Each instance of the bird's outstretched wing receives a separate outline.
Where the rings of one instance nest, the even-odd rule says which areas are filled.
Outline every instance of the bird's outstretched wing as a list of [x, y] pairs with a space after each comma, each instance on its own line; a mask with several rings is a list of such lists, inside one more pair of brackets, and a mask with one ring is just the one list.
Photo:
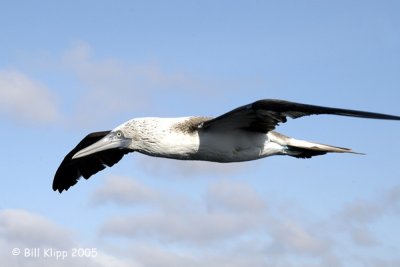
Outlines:
[[263, 100], [260, 100], [250, 104], [242, 106], [213, 119], [204, 122], [201, 126], [204, 130], [208, 129], [226, 131], [237, 129], [244, 129], [259, 132], [266, 133], [274, 129], [279, 123], [283, 123], [287, 121], [287, 117], [295, 119], [301, 117], [311, 115], [328, 114], [346, 116], [365, 118], [375, 119], [396, 120], [400, 120], [400, 116], [396, 116], [377, 113], [354, 110], [335, 108], [304, 104], [280, 100], [270, 99]]
[[107, 166], [111, 167], [120, 160], [123, 156], [132, 151], [125, 149], [114, 149], [102, 151], [85, 157], [73, 159], [72, 158], [78, 151], [96, 142], [111, 132], [109, 131], [104, 131], [100, 132], [89, 133], [85, 138], [83, 138], [79, 144], [67, 154], [57, 170], [53, 182], [53, 191], [59, 190], [60, 194], [63, 190], [68, 190], [71, 186], [75, 185], [81, 176], [87, 179], [94, 174], [102, 170]]

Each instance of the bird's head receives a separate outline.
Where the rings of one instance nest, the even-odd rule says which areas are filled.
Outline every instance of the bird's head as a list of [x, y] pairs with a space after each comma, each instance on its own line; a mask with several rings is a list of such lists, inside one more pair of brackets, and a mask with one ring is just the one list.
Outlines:
[[126, 149], [131, 150], [131, 145], [133, 138], [133, 134], [131, 125], [127, 122], [119, 126], [113, 130], [101, 139], [87, 147], [84, 148], [77, 152], [72, 158], [73, 159], [79, 158], [91, 155], [105, 150]]

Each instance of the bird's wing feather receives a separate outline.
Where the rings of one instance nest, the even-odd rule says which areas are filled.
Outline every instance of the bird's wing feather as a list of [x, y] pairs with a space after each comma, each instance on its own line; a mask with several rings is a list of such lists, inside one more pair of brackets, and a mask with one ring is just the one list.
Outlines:
[[400, 120], [400, 116], [396, 116], [377, 113], [354, 110], [327, 107], [312, 105], [298, 103], [280, 100], [269, 99], [265, 99], [246, 105], [237, 108], [220, 116], [205, 122], [201, 125], [203, 129], [209, 129], [227, 131], [237, 129], [244, 129], [253, 131], [266, 133], [274, 129], [280, 123], [286, 122], [287, 117], [295, 119], [305, 116], [312, 115], [327, 114], [365, 118], [393, 120]]
[[87, 179], [94, 174], [102, 170], [107, 166], [111, 167], [119, 161], [123, 156], [132, 151], [125, 149], [115, 149], [102, 151], [82, 158], [72, 159], [75, 154], [82, 149], [98, 141], [109, 133], [111, 131], [104, 131], [100, 132], [89, 133], [85, 138], [83, 138], [79, 144], [67, 154], [57, 170], [53, 182], [53, 191], [59, 190], [60, 194], [63, 190], [68, 190], [71, 186], [75, 185], [81, 176]]

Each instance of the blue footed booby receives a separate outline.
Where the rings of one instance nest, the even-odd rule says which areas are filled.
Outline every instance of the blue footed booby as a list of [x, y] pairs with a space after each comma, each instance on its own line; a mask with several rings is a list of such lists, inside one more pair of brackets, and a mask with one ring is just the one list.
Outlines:
[[125, 154], [136, 151], [150, 156], [161, 157], [183, 160], [196, 160], [218, 162], [240, 162], [254, 160], [274, 155], [285, 155], [300, 158], [308, 158], [329, 153], [357, 153], [350, 149], [346, 148], [305, 141], [289, 137], [274, 131], [275, 127], [280, 123], [285, 123], [288, 117], [294, 119], [310, 115], [328, 114], [364, 118], [390, 120], [400, 120], [400, 116], [391, 115], [355, 110], [319, 106], [272, 99], [264, 99], [237, 108], [215, 118], [203, 117], [159, 118], [152, 117], [131, 119], [110, 131], [95, 132], [89, 134], [73, 149], [67, 154], [57, 170], [53, 182], [53, 190], [61, 192], [68, 189], [77, 183], [81, 176], [87, 179], [107, 166], [111, 167], [119, 161]]

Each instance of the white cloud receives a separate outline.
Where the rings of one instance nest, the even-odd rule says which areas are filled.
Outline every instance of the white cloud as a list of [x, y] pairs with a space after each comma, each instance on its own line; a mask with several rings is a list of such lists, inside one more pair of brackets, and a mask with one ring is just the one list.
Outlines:
[[270, 229], [269, 232], [274, 239], [274, 241], [270, 249], [272, 252], [296, 254], [303, 254], [320, 255], [328, 251], [330, 243], [326, 238], [321, 238], [316, 230], [306, 229], [296, 222], [292, 221], [274, 221], [269, 224]]
[[136, 259], [141, 262], [143, 266], [150, 267], [157, 267], [161, 266], [166, 267], [181, 267], [192, 266], [194, 267], [199, 266], [199, 259], [194, 255], [192, 255], [186, 251], [174, 252], [159, 246], [144, 244], [134, 244], [129, 247], [132, 257]]
[[384, 213], [385, 207], [381, 206], [381, 202], [371, 202], [362, 200], [358, 200], [348, 204], [344, 209], [342, 213], [342, 216], [344, 220], [350, 223], [367, 223], [371, 222], [375, 220]]
[[7, 116], [26, 122], [35, 123], [52, 123], [61, 117], [57, 107], [57, 100], [55, 95], [44, 85], [38, 82], [32, 80], [22, 73], [10, 70], [2, 70], [0, 73], [0, 112]]
[[[225, 92], [245, 90], [253, 85], [259, 86], [260, 81], [255, 81], [253, 77], [247, 79], [235, 78], [227, 80], [219, 77], [213, 78], [198, 77], [193, 73], [189, 73], [182, 69], [173, 69], [160, 63], [157, 59], [134, 62], [115, 56], [108, 56], [100, 55], [89, 43], [80, 40], [59, 54], [52, 56], [46, 55], [46, 59], [33, 57], [36, 69], [40, 67], [57, 75], [61, 69], [63, 73], [60, 80], [64, 79], [66, 74], [74, 74], [76, 79], [68, 79], [73, 82], [65, 99], [72, 99], [67, 103], [61, 103], [73, 117], [74, 125], [92, 125], [104, 120], [139, 112], [145, 112], [151, 116], [175, 116], [171, 114], [177, 112], [176, 103], [190, 107], [190, 104], [197, 104], [207, 101], [208, 111], [212, 107], [216, 108], [221, 105], [220, 101], [227, 102]], [[44, 85], [30, 80], [16, 71], [19, 77], [1, 78], [5, 81], [1, 85], [11, 83], [13, 88], [18, 86], [15, 80], [24, 81], [26, 89], [24, 95], [29, 91], [32, 98], [24, 98], [23, 104], [10, 108], [5, 100], [8, 112], [15, 113], [22, 113], [30, 119], [30, 114], [43, 122], [54, 121], [59, 115], [54, 104], [54, 97]], [[206, 116], [211, 114], [204, 113], [204, 105], [193, 105], [192, 112], [181, 116], [194, 115]], [[31, 106], [25, 105], [26, 101], [33, 101], [37, 104]], [[4, 93], [0, 86], [0, 97]], [[171, 105], [159, 105], [162, 103], [171, 103]], [[10, 76], [9, 72], [4, 72], [6, 76]], [[26, 109], [33, 111], [26, 113]], [[31, 54], [28, 60], [32, 61]], [[214, 101], [209, 101], [210, 97]], [[4, 92], [9, 95], [8, 91]]]
[[[114, 237], [124, 238], [134, 244], [133, 256], [146, 266], [200, 266], [264, 266], [290, 266], [281, 263], [286, 262], [286, 258], [295, 255], [306, 260], [310, 257], [318, 256], [321, 261], [328, 262], [334, 257], [329, 253], [332, 241], [320, 234], [318, 230], [308, 229], [295, 221], [285, 221], [272, 215], [268, 209], [266, 202], [255, 189], [247, 184], [241, 182], [225, 180], [220, 180], [210, 184], [201, 204], [193, 202], [189, 203], [194, 208], [175, 211], [167, 210], [159, 204], [152, 210], [144, 212], [137, 212], [128, 216], [118, 216], [105, 221], [99, 233], [103, 238]], [[169, 247], [178, 248], [170, 251]], [[283, 257], [283, 261], [276, 260]]]
[[144, 267], [146, 266], [141, 264], [141, 263], [134, 259], [129, 260], [127, 259], [122, 260], [112, 255], [103, 253], [99, 253], [98, 256], [92, 258], [92, 261], [97, 264], [101, 267], [111, 267], [109, 266], [116, 267]]
[[[63, 56], [62, 61], [67, 68], [77, 75], [78, 80], [83, 84], [84, 90], [77, 91], [78, 101], [76, 104], [76, 119], [82, 123], [93, 123], [101, 119], [109, 118], [117, 114], [122, 114], [126, 112], [132, 112], [139, 110], [152, 110], [157, 109], [156, 99], [161, 100], [166, 97], [170, 97], [179, 91], [182, 97], [194, 95], [189, 93], [196, 87], [188, 75], [175, 71], [170, 72], [160, 67], [159, 64], [153, 62], [141, 64], [131, 64], [112, 58], [100, 59], [94, 58], [92, 46], [84, 42], [78, 42], [70, 49], [65, 52]], [[152, 106], [156, 108], [147, 108]]]
[[396, 186], [384, 193], [383, 200], [383, 205], [389, 208], [389, 213], [400, 214], [400, 185], [398, 185]]
[[103, 204], [109, 202], [113, 202], [117, 204], [124, 205], [146, 204], [150, 204], [158, 201], [161, 195], [154, 190], [140, 183], [135, 180], [120, 176], [111, 176], [106, 178], [104, 183], [101, 187], [94, 191], [91, 197], [90, 202], [95, 205]]
[[380, 259], [372, 257], [365, 260], [364, 259], [363, 266], [368, 267], [396, 267], [400, 266], [400, 260], [398, 259]]
[[143, 263], [143, 266], [150, 267], [157, 267], [161, 266], [166, 267], [184, 267], [188, 266], [195, 267], [219, 267], [223, 266], [236, 267], [259, 267], [278, 266], [268, 263], [272, 260], [267, 260], [267, 256], [260, 250], [256, 252], [249, 252], [247, 248], [249, 245], [254, 247], [254, 244], [244, 244], [240, 247], [233, 249], [227, 247], [220, 249], [212, 247], [212, 248], [203, 247], [203, 249], [192, 250], [192, 249], [185, 247], [178, 250], [166, 247], [162, 247], [152, 244], [135, 244], [129, 247], [132, 257]]
[[[15, 209], [0, 210], [0, 256], [3, 266], [36, 267], [45, 267], [49, 266], [62, 267], [72, 266], [81, 267], [104, 267], [113, 266], [122, 267], [133, 266], [142, 267], [139, 265], [135, 265], [132, 261], [127, 262], [116, 258], [102, 251], [96, 245], [92, 246], [97, 249], [97, 254], [91, 254], [94, 256], [85, 257], [73, 256], [73, 249], [86, 248], [81, 244], [75, 240], [76, 236], [69, 230], [62, 227], [42, 216], [25, 210]], [[56, 251], [60, 251], [60, 253], [66, 253], [64, 258], [60, 257], [57, 260]], [[12, 255], [13, 249], [20, 249], [20, 255]]]
[[19, 210], [9, 209], [0, 211], [0, 233], [5, 240], [10, 243], [23, 244], [29, 247], [39, 247], [46, 246], [55, 247], [70, 246], [73, 244], [71, 236], [72, 233], [56, 225], [40, 215], [30, 213], [24, 210]]
[[374, 246], [379, 245], [379, 243], [380, 243], [367, 227], [351, 227], [349, 231], [350, 236], [351, 238], [357, 245], [366, 247], [369, 246]]
[[[283, 255], [296, 255], [300, 257], [320, 256], [320, 260], [329, 261], [333, 256], [329, 253], [332, 241], [320, 234], [319, 230], [303, 227], [299, 222], [280, 219], [271, 213], [267, 207], [266, 202], [253, 187], [241, 182], [226, 180], [220, 180], [210, 184], [201, 204], [194, 202], [184, 203], [190, 207], [182, 210], [166, 210], [162, 203], [164, 198], [159, 198], [159, 202], [154, 202], [152, 198], [146, 198], [156, 204], [153, 209], [124, 216], [120, 216], [107, 219], [102, 226], [99, 233], [102, 238], [115, 237], [124, 238], [135, 244], [137, 256], [145, 266], [157, 266], [158, 259], [163, 258], [164, 266], [184, 266], [190, 263], [191, 266], [216, 266], [220, 264], [230, 266], [247, 266], [252, 263], [256, 266], [277, 266], [275, 260]], [[271, 257], [270, 264], [266, 264], [265, 253]], [[179, 252], [166, 249], [171, 246], [177, 248]], [[144, 247], [140, 246], [137, 244], [148, 244]], [[159, 196], [164, 194], [152, 192]], [[134, 188], [142, 188], [137, 184]], [[173, 205], [179, 205], [178, 201]]]
[[[398, 192], [397, 187], [369, 200], [358, 200], [345, 206], [342, 211], [325, 220], [306, 221], [290, 217], [288, 213], [269, 203], [251, 186], [243, 182], [222, 179], [211, 183], [207, 188], [200, 203], [187, 196], [186, 209], [167, 210], [161, 203], [168, 198], [166, 192], [152, 191], [159, 199], [155, 202], [151, 196], [147, 200], [154, 204], [150, 209], [108, 219], [103, 223], [99, 233], [103, 240], [122, 238], [124, 244], [131, 244], [129, 255], [145, 266], [257, 266], [342, 266], [349, 259], [357, 266], [362, 266], [368, 258], [363, 249], [378, 250], [388, 246], [375, 237], [375, 233], [368, 226], [379, 220], [385, 215], [390, 215], [398, 206]], [[391, 261], [383, 261], [377, 256], [373, 261], [388, 264], [399, 261], [395, 258]], [[174, 199], [176, 203], [171, 205], [179, 205], [179, 199]], [[141, 184], [134, 188], [142, 188]], [[350, 246], [348, 239], [353, 241]]]
[[220, 210], [225, 211], [230, 211], [240, 213], [263, 213], [267, 206], [265, 202], [254, 189], [247, 184], [239, 182], [234, 182], [226, 180], [221, 180], [213, 183], [209, 186], [206, 198], [208, 210], [212, 211], [216, 211]]
[[[161, 91], [169, 87], [178, 85], [178, 88], [193, 88], [193, 82], [185, 74], [178, 72], [173, 72], [169, 73], [161, 69], [159, 65], [155, 63], [141, 64], [127, 64], [119, 60], [113, 59], [106, 59], [98, 60], [94, 58], [92, 47], [88, 43], [82, 42], [78, 42], [70, 49], [65, 52], [63, 58], [64, 62], [74, 71], [83, 82], [93, 89], [103, 89], [110, 92], [124, 92], [129, 94], [138, 93], [142, 90]], [[123, 100], [123, 96], [121, 96], [120, 100]], [[127, 86], [133, 86], [128, 88]]]
[[106, 178], [104, 183], [92, 193], [89, 200], [89, 205], [98, 206], [108, 203], [112, 203], [116, 205], [128, 207], [139, 206], [141, 205], [163, 210], [164, 212], [185, 211], [193, 208], [191, 200], [186, 196], [176, 193], [171, 194], [167, 191], [157, 190], [143, 184], [137, 179], [114, 175]]
[[156, 239], [166, 243], [175, 243], [198, 244], [210, 243], [237, 238], [244, 234], [251, 233], [255, 230], [259, 229], [261, 221], [253, 215], [242, 215], [223, 213], [158, 213], [135, 214], [135, 215], [110, 219], [104, 225], [101, 231], [102, 235], [114, 235], [133, 238]]
[[370, 199], [358, 199], [351, 202], [344, 206], [340, 212], [334, 214], [333, 217], [335, 218], [334, 222], [339, 225], [339, 229], [346, 231], [349, 235], [350, 239], [357, 245], [366, 247], [375, 246], [382, 244], [382, 241], [377, 238], [369, 228], [373, 224], [386, 216], [398, 214], [400, 210], [400, 186], [396, 186]]
[[[252, 233], [261, 228], [263, 217], [262, 209], [264, 206], [259, 198], [249, 195], [257, 193], [255, 191], [243, 184], [234, 184], [232, 185], [228, 182], [223, 182], [228, 188], [225, 195], [222, 199], [217, 197], [218, 191], [222, 191], [219, 183], [211, 187], [207, 196], [208, 210], [189, 198], [175, 193], [156, 192], [144, 187], [136, 182], [123, 180], [117, 182], [109, 180], [111, 186], [107, 185], [102, 189], [98, 190], [96, 198], [103, 197], [99, 192], [105, 191], [114, 193], [108, 195], [108, 199], [120, 199], [114, 195], [116, 186], [113, 184], [125, 185], [129, 190], [123, 190], [121, 195], [124, 199], [120, 204], [124, 203], [127, 198], [132, 200], [130, 196], [136, 192], [145, 197], [138, 197], [154, 205], [154, 209], [143, 213], [136, 213], [131, 216], [120, 216], [116, 218], [111, 218], [105, 222], [101, 230], [101, 234], [106, 236], [113, 235], [136, 238], [151, 239], [158, 239], [163, 242], [174, 243], [200, 244], [217, 242], [226, 239], [239, 237], [244, 234]], [[233, 200], [234, 196], [229, 194], [243, 192], [243, 198], [239, 198], [235, 201]], [[252, 204], [256, 204], [252, 209], [248, 206]], [[246, 213], [242, 212], [245, 208], [249, 208]], [[184, 206], [181, 208], [170, 208], [175, 207]], [[261, 213], [256, 213], [260, 209]]]
[[355, 224], [367, 224], [371, 223], [375, 221], [384, 215], [395, 214], [400, 210], [400, 187], [399, 185], [390, 189], [380, 193], [380, 194], [369, 200], [361, 199], [355, 200], [347, 204], [339, 214], [339, 215], [344, 222]]
[[[230, 266], [234, 267], [255, 266], [285, 267], [306, 266], [342, 266], [349, 261], [356, 266], [395, 266], [400, 260], [395, 256], [391, 259], [380, 258], [374, 249], [381, 250], [388, 247], [374, 237], [374, 232], [368, 227], [385, 215], [390, 216], [398, 205], [398, 191], [396, 187], [368, 200], [359, 200], [344, 207], [342, 212], [336, 214], [325, 221], [307, 221], [292, 218], [271, 203], [267, 206], [266, 200], [255, 189], [247, 183], [222, 179], [212, 183], [207, 187], [202, 199], [195, 200], [189, 195], [170, 199], [168, 205], [161, 204], [176, 192], [152, 188], [143, 184], [138, 180], [118, 176], [107, 178], [104, 184], [94, 192], [91, 198], [99, 207], [111, 201], [116, 205], [151, 205], [146, 209], [135, 209], [127, 211], [131, 214], [108, 218], [100, 227], [100, 242], [93, 242], [107, 248], [99, 248], [99, 254], [96, 258], [86, 259], [68, 259], [61, 262], [16, 258], [10, 255], [11, 249], [16, 246], [21, 247], [50, 246], [56, 248], [68, 248], [81, 245], [77, 237], [68, 230], [37, 214], [21, 210], [5, 210], [0, 212], [0, 256], [8, 266], [15, 266], [17, 259], [21, 266], [87, 266], [91, 267], [114, 266], [155, 267], [159, 266], [172, 267], [188, 266], [203, 267]], [[379, 212], [372, 211], [373, 216], [366, 216], [364, 208], [353, 208], [360, 206], [365, 207], [372, 203], [384, 210]], [[187, 206], [183, 209], [171, 209], [167, 206], [183, 204]], [[349, 247], [346, 238], [352, 239], [355, 243]]]

